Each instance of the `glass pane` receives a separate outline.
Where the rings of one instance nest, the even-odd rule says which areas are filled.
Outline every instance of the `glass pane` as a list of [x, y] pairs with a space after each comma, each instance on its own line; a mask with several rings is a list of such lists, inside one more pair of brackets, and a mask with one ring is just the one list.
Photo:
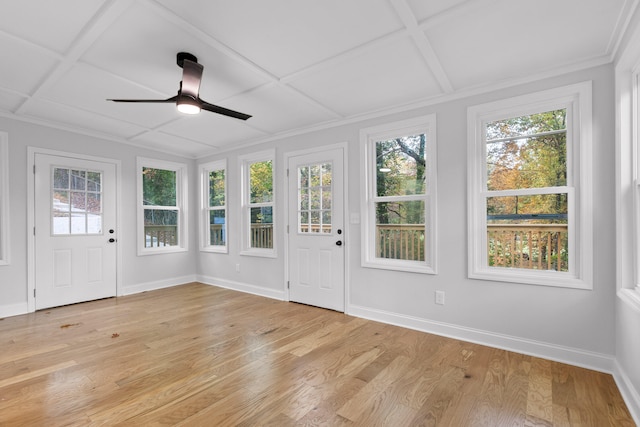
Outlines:
[[298, 169], [299, 177], [299, 188], [304, 188], [309, 186], [309, 173], [310, 175], [309, 167], [302, 167]]
[[173, 210], [144, 209], [145, 247], [151, 247], [174, 246], [178, 244], [178, 210]]
[[210, 210], [210, 240], [209, 244], [213, 246], [226, 246], [226, 214], [225, 210], [219, 209], [221, 210]]
[[320, 225], [320, 212], [318, 211], [311, 211], [310, 214], [310, 219], [311, 225], [310, 232], [313, 233], [319, 233], [321, 228]]
[[71, 190], [86, 190], [86, 171], [75, 170], [71, 170]]
[[251, 163], [249, 169], [250, 193], [250, 203], [262, 203], [271, 202], [273, 197], [273, 186], [272, 163], [271, 161], [264, 161], [260, 162]]
[[310, 232], [309, 217], [309, 212], [307, 211], [302, 211], [300, 212], [299, 213], [299, 232], [302, 233], [306, 233]]
[[53, 179], [53, 189], [61, 189], [65, 190], [69, 189], [69, 170], [61, 168], [54, 168]]
[[426, 138], [425, 134], [400, 137], [390, 140], [376, 142], [376, 180], [377, 196], [391, 196], [425, 194]]
[[71, 213], [83, 213], [86, 209], [86, 192], [79, 192], [73, 191], [70, 192], [71, 200]]
[[319, 165], [314, 165], [310, 167], [310, 186], [315, 187], [320, 186], [322, 181], [321, 180], [321, 166]]
[[89, 191], [100, 192], [101, 190], [101, 178], [102, 174], [98, 172], [87, 172], [87, 190]]
[[143, 205], [166, 206], [177, 206], [176, 187], [177, 183], [176, 179], [176, 171], [151, 168], [143, 168]]
[[322, 214], [322, 228], [321, 232], [324, 233], [330, 233], [332, 232], [332, 228], [331, 223], [332, 225], [331, 219], [331, 215], [332, 215], [331, 211], [323, 211]]
[[313, 210], [321, 209], [321, 189], [319, 188], [312, 188], [310, 193], [310, 208]]
[[321, 185], [324, 186], [331, 186], [332, 180], [332, 164], [330, 163], [324, 163], [326, 164], [322, 164], [322, 180]]
[[487, 167], [487, 190], [503, 190], [563, 186], [567, 185], [566, 118], [566, 110], [558, 110], [493, 122], [486, 125], [487, 151], [486, 163]]
[[299, 209], [298, 216], [300, 233], [331, 233], [331, 219], [332, 195], [331, 191], [332, 175], [332, 163], [321, 163], [313, 165], [298, 167], [299, 187]]
[[53, 190], [52, 205], [52, 235], [66, 235], [70, 234], [70, 221], [71, 213], [70, 215], [69, 192], [67, 191], [57, 190]]
[[87, 234], [87, 219], [85, 213], [77, 213], [71, 212], [71, 234]]
[[87, 193], [87, 233], [92, 234], [98, 234], [102, 232], [102, 216], [101, 195], [98, 193]]
[[568, 222], [567, 215], [568, 209], [567, 193], [544, 195], [497, 197], [487, 197], [487, 227], [488, 265], [494, 267], [535, 269], [539, 270], [568, 271], [569, 267]]
[[257, 208], [250, 208], [251, 228], [250, 244], [252, 248], [273, 248], [273, 213], [271, 207], [261, 207]]
[[376, 216], [376, 257], [380, 258], [425, 261], [425, 201], [408, 201], [406, 202], [384, 202], [375, 204]]
[[331, 209], [332, 207], [332, 195], [330, 187], [328, 188], [323, 188], [322, 191], [322, 209]]
[[225, 170], [218, 170], [216, 171], [211, 171], [209, 174], [209, 207], [221, 206], [225, 205]]
[[308, 210], [309, 208], [309, 197], [308, 190], [309, 189], [305, 188], [300, 190], [299, 198], [300, 204], [299, 203], [300, 209], [301, 210]]

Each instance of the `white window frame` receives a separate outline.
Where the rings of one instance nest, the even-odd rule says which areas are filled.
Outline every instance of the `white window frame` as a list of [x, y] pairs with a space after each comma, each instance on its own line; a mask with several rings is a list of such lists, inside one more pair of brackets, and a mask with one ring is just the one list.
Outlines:
[[[228, 223], [229, 219], [227, 206], [228, 206], [227, 190], [228, 184], [227, 163], [226, 159], [214, 161], [199, 165], [200, 185], [200, 193], [201, 221], [200, 250], [204, 252], [228, 253], [228, 232], [229, 228]], [[213, 210], [220, 210], [225, 212], [225, 222], [223, 228], [223, 232], [225, 236], [225, 245], [210, 245], [210, 212]], [[209, 206], [210, 196], [210, 186], [209, 184], [210, 172], [224, 171], [224, 198], [225, 204], [222, 206]]]
[[0, 132], [0, 265], [9, 265], [9, 241], [10, 237], [9, 232], [9, 172], [8, 134], [5, 132]]
[[633, 274], [635, 287], [631, 289], [640, 307], [640, 63], [634, 69], [632, 73], [632, 97], [631, 120], [632, 155], [633, 157], [632, 168], [633, 190], [632, 194], [633, 202], [633, 210], [634, 259]]
[[[188, 250], [188, 202], [187, 198], [188, 192], [188, 169], [187, 164], [141, 157], [137, 157], [136, 163], [137, 195], [137, 223], [138, 235], [137, 252], [138, 256], [168, 253], [184, 252]], [[178, 211], [178, 219], [177, 223], [178, 231], [178, 241], [176, 246], [154, 247], [149, 248], [145, 247], [144, 214], [144, 210], [154, 207], [147, 205], [143, 205], [143, 168], [149, 168], [176, 171], [176, 208]]]
[[[468, 278], [581, 289], [592, 289], [593, 264], [592, 199], [592, 82], [581, 83], [469, 107], [468, 115]], [[484, 138], [484, 127], [487, 122], [548, 111], [567, 108], [567, 183], [565, 187], [554, 187], [553, 192], [568, 193], [569, 272], [562, 272], [488, 266], [486, 207], [486, 198], [490, 195], [510, 195], [503, 191], [498, 192], [486, 191], [486, 144]], [[541, 194], [540, 189], [530, 189], [531, 194]]]
[[[277, 239], [276, 184], [276, 167], [275, 150], [271, 149], [244, 155], [239, 157], [241, 176], [240, 184], [241, 188], [241, 246], [240, 255], [263, 257], [273, 258], [277, 257]], [[256, 203], [250, 203], [250, 164], [265, 161], [272, 161], [272, 198], [271, 202]], [[260, 207], [271, 207], [273, 223], [272, 227], [272, 237], [273, 241], [272, 248], [255, 248], [251, 247], [251, 222], [250, 209]]]
[[[362, 218], [361, 223], [362, 239], [361, 263], [363, 267], [431, 274], [437, 274], [437, 165], [436, 115], [432, 114], [411, 119], [360, 129], [361, 153], [361, 168], [363, 175], [361, 182], [361, 206]], [[426, 182], [424, 195], [404, 196], [378, 197], [376, 191], [376, 142], [403, 136], [425, 134], [427, 138], [425, 177]], [[376, 258], [375, 244], [376, 240], [376, 227], [375, 204], [380, 201], [401, 201], [404, 200], [423, 200], [425, 204], [425, 261], [419, 261]]]

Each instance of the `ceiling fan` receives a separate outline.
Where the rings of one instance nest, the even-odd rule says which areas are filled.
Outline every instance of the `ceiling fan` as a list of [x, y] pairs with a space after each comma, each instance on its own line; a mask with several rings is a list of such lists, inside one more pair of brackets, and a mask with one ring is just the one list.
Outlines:
[[196, 114], [203, 110], [209, 111], [242, 120], [246, 120], [252, 116], [209, 103], [203, 100], [199, 96], [199, 91], [203, 70], [203, 66], [197, 62], [197, 58], [192, 54], [180, 51], [177, 55], [177, 65], [183, 69], [182, 80], [177, 95], [167, 99], [162, 100], [154, 99], [108, 99], [108, 101], [118, 102], [139, 103], [175, 103], [179, 111], [188, 114]]

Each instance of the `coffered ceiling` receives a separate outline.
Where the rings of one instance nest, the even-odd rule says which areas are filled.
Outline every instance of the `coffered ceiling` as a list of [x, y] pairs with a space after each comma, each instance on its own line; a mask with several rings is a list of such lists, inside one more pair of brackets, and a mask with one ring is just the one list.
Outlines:
[[[254, 144], [284, 136], [431, 103], [453, 96], [521, 82], [533, 76], [543, 76], [610, 62], [637, 0], [203, 0], [0, 0], [0, 116], [51, 126], [195, 158], [247, 144]], [[193, 53], [204, 67], [200, 96], [209, 102], [253, 115], [247, 122], [207, 112], [194, 116], [181, 115], [172, 104], [127, 104], [108, 102], [106, 98], [170, 98], [177, 93], [182, 71], [176, 64], [176, 53], [183, 51]]]

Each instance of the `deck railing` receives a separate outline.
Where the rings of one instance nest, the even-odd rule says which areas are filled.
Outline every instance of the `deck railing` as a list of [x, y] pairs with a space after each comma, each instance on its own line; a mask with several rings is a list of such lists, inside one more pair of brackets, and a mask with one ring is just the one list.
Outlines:
[[273, 248], [273, 224], [269, 223], [258, 223], [254, 224], [251, 224], [251, 239], [250, 243], [252, 248]]
[[177, 226], [173, 225], [145, 225], [144, 229], [145, 231], [145, 247], [174, 246], [178, 244]]
[[215, 246], [225, 246], [224, 226], [223, 224], [210, 224], [210, 245]]
[[543, 270], [568, 271], [568, 229], [566, 224], [492, 224], [487, 226], [487, 238], [489, 266], [521, 268]]
[[419, 261], [425, 261], [425, 247], [424, 243], [425, 235], [425, 226], [409, 224], [383, 224], [376, 227], [376, 257], [380, 258]]

